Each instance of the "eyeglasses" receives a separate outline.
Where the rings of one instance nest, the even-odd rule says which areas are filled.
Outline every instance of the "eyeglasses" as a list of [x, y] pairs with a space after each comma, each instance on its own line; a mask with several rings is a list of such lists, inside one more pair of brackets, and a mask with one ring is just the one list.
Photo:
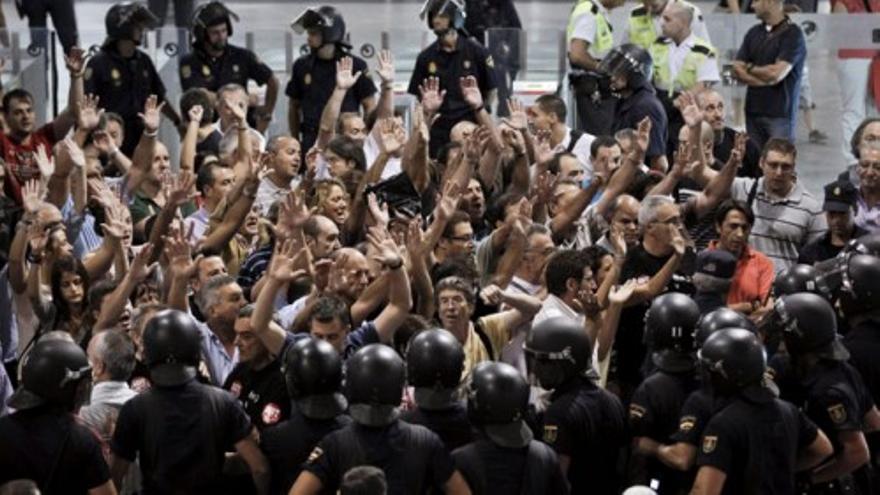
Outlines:
[[880, 172], [880, 162], [861, 161], [858, 165], [860, 169], [866, 170], [870, 169], [876, 172]]
[[454, 241], [465, 243], [470, 242], [474, 240], [474, 236], [475, 235], [471, 234], [470, 235], [466, 235], [454, 236], [448, 237], [447, 239]]

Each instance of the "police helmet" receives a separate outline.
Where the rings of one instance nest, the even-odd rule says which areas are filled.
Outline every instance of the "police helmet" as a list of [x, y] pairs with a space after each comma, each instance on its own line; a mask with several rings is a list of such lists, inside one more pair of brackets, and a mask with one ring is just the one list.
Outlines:
[[149, 368], [152, 381], [158, 386], [171, 386], [180, 385], [194, 378], [199, 364], [201, 350], [200, 345], [201, 336], [195, 322], [191, 316], [179, 310], [168, 309], [158, 312], [150, 319], [145, 328], [143, 335], [144, 356], [146, 364]]
[[787, 351], [794, 357], [808, 353], [812, 353], [824, 358], [836, 360], [845, 360], [849, 357], [849, 353], [840, 341], [837, 332], [836, 316], [830, 303], [825, 298], [812, 293], [803, 292], [784, 296], [774, 303], [773, 318], [782, 332]]
[[647, 341], [652, 352], [652, 360], [657, 367], [664, 371], [671, 372], [682, 372], [694, 368], [694, 335], [700, 316], [700, 311], [696, 302], [685, 294], [674, 292], [669, 292], [654, 299], [645, 317], [645, 329]]
[[346, 398], [341, 394], [343, 362], [340, 356], [333, 346], [322, 340], [307, 337], [299, 340], [288, 348], [282, 360], [282, 372], [285, 378], [288, 394], [293, 399], [304, 416], [315, 419], [330, 419], [344, 412], [347, 407]]
[[524, 420], [528, 406], [530, 387], [518, 370], [508, 364], [497, 362], [482, 362], [476, 366], [471, 375], [467, 388], [467, 404], [468, 416], [472, 423], [484, 429], [488, 437], [498, 445], [510, 448], [518, 448], [526, 446], [532, 439], [532, 433]]
[[598, 72], [610, 78], [618, 76], [624, 76], [627, 82], [627, 88], [635, 89], [651, 83], [653, 72], [653, 61], [649, 52], [638, 45], [627, 43], [612, 49], [602, 60], [598, 68]]
[[459, 0], [426, 0], [422, 7], [419, 16], [421, 20], [426, 20], [428, 28], [433, 31], [432, 21], [435, 16], [440, 15], [448, 16], [450, 20], [449, 28], [460, 31], [464, 29], [466, 16], [466, 10], [464, 4]]
[[156, 16], [143, 4], [136, 2], [124, 2], [117, 3], [110, 7], [105, 17], [105, 26], [108, 38], [113, 41], [127, 39], [125, 40], [140, 41], [133, 39], [134, 31], [134, 27], [139, 24], [148, 29], [152, 29], [158, 26], [159, 22]]
[[592, 345], [582, 326], [566, 318], [558, 317], [545, 320], [532, 327], [528, 334], [524, 347], [529, 374], [541, 387], [549, 390], [554, 389], [575, 377], [582, 375], [590, 369], [592, 350]]
[[854, 316], [869, 311], [880, 309], [880, 258], [867, 254], [855, 254], [849, 257], [847, 266], [843, 274], [843, 289], [840, 295], [841, 308], [846, 316]]
[[346, 363], [344, 386], [344, 392], [350, 404], [349, 412], [355, 421], [366, 426], [385, 426], [397, 419], [397, 409], [400, 404], [405, 383], [406, 370], [402, 359], [391, 347], [381, 344], [371, 344], [357, 351]]
[[341, 14], [332, 6], [322, 6], [316, 9], [312, 8], [308, 8], [302, 13], [291, 23], [291, 27], [296, 33], [301, 35], [312, 29], [317, 29], [321, 31], [323, 45], [334, 44], [350, 47], [345, 40], [346, 32], [346, 27], [345, 22]]
[[25, 355], [21, 370], [21, 386], [8, 400], [8, 405], [17, 410], [25, 410], [45, 404], [51, 404], [71, 410], [76, 406], [77, 399], [84, 395], [81, 385], [87, 385], [91, 377], [91, 368], [85, 352], [73, 341], [53, 339], [40, 341]]
[[866, 234], [858, 238], [853, 245], [853, 250], [863, 254], [868, 254], [876, 256], [880, 256], [880, 234], [876, 233], [869, 233], [871, 234]]
[[448, 407], [453, 401], [453, 395], [460, 382], [465, 358], [462, 344], [449, 332], [442, 329], [433, 329], [419, 332], [410, 342], [406, 354], [407, 376], [408, 382], [414, 389], [416, 403], [421, 407], [429, 409], [440, 409]]
[[711, 334], [698, 352], [698, 358], [703, 369], [710, 373], [713, 380], [713, 385], [720, 386], [718, 391], [724, 393], [731, 393], [753, 387], [764, 388], [760, 385], [764, 374], [767, 360], [765, 349], [755, 334], [749, 330], [733, 328], [725, 328]]
[[773, 291], [776, 297], [803, 292], [808, 292], [819, 293], [818, 283], [819, 273], [813, 266], [805, 264], [796, 264], [785, 270], [776, 277], [773, 284]]
[[192, 24], [192, 31], [193, 39], [197, 42], [205, 41], [207, 29], [218, 24], [225, 23], [227, 27], [228, 35], [231, 37], [233, 33], [233, 27], [232, 20], [239, 21], [238, 15], [226, 6], [223, 2], [217, 1], [212, 1], [197, 8], [193, 15]]
[[757, 329], [754, 323], [741, 313], [726, 307], [722, 307], [704, 315], [700, 318], [694, 338], [696, 347], [700, 348], [710, 335], [719, 330], [726, 328], [742, 328], [757, 333]]

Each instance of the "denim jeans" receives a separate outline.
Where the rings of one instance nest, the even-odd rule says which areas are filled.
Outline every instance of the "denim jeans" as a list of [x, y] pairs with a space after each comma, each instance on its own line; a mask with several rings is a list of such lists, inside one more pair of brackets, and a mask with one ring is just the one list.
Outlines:
[[746, 129], [750, 139], [762, 150], [766, 142], [771, 138], [783, 138], [793, 142], [795, 129], [795, 117], [766, 117], [746, 114]]

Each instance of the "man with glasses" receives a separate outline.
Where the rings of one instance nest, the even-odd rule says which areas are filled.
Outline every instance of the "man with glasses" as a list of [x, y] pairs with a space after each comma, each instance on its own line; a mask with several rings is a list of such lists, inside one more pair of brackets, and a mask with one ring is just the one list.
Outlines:
[[822, 237], [828, 228], [818, 200], [797, 181], [795, 168], [797, 153], [795, 146], [787, 139], [771, 138], [764, 147], [760, 164], [764, 176], [758, 179], [748, 178], [737, 178], [734, 182], [731, 193], [733, 199], [744, 202], [755, 214], [755, 222], [751, 230], [750, 245], [768, 256], [774, 263], [777, 274], [796, 263], [800, 249], [810, 242]]
[[470, 216], [464, 211], [458, 210], [452, 215], [445, 228], [435, 250], [435, 255], [438, 265], [450, 257], [470, 256], [474, 256], [476, 247], [473, 228], [470, 222]]

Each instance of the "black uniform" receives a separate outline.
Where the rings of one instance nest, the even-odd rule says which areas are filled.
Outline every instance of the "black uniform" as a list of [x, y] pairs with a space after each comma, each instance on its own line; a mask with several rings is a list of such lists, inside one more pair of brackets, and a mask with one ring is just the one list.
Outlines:
[[711, 466], [724, 472], [726, 476], [722, 494], [728, 495], [757, 494], [795, 494], [795, 464], [798, 452], [814, 442], [818, 434], [817, 427], [792, 404], [776, 399], [767, 398], [760, 401], [751, 401], [737, 396], [713, 417], [705, 429], [696, 461], [698, 466]]
[[646, 154], [646, 158], [649, 162], [652, 158], [666, 154], [666, 146], [668, 130], [668, 121], [666, 113], [653, 88], [648, 85], [644, 85], [634, 90], [633, 94], [617, 102], [612, 129], [612, 133], [625, 129], [636, 129], [639, 122], [647, 116], [651, 121], [650, 142]]
[[850, 362], [859, 372], [868, 391], [872, 397], [875, 404], [880, 403], [880, 365], [879, 355], [880, 357], [880, 322], [873, 320], [863, 320], [852, 327], [843, 339], [843, 343], [851, 353]]
[[372, 80], [367, 76], [368, 68], [365, 60], [337, 49], [337, 57], [331, 60], [323, 60], [313, 53], [300, 57], [293, 64], [291, 78], [284, 93], [291, 99], [299, 101], [302, 115], [300, 125], [302, 149], [304, 153], [308, 151], [317, 139], [321, 114], [336, 85], [336, 64], [339, 59], [348, 55], [353, 59], [352, 73], [363, 72], [361, 76], [352, 88], [348, 90], [342, 103], [341, 112], [359, 112], [362, 101], [376, 93], [376, 88]]
[[260, 86], [264, 85], [270, 80], [273, 73], [271, 68], [263, 62], [252, 51], [232, 45], [227, 45], [222, 55], [216, 58], [212, 57], [198, 45], [193, 51], [180, 59], [179, 69], [182, 91], [192, 88], [203, 88], [216, 93], [224, 84], [235, 83], [247, 89], [248, 80], [253, 80]]
[[[821, 237], [807, 244], [800, 250], [797, 262], [801, 264], [813, 265], [818, 262], [824, 261], [832, 258], [838, 255], [844, 248], [844, 246], [836, 246], [832, 244], [830, 231]], [[859, 227], [854, 225], [850, 239], [856, 239], [869, 233], [868, 231]]]
[[518, 495], [523, 493], [563, 495], [569, 493], [568, 485], [560, 470], [557, 457], [554, 451], [542, 442], [531, 441], [528, 446], [520, 448], [504, 448], [487, 439], [483, 438], [458, 449], [452, 454], [456, 465], [467, 482], [474, 495], [498, 494], [503, 495]]
[[711, 419], [716, 408], [724, 407], [716, 403], [716, 399], [709, 388], [701, 387], [691, 393], [687, 398], [681, 408], [679, 422], [677, 431], [672, 436], [672, 443], [676, 443], [683, 442], [699, 448], [703, 431]]
[[221, 475], [224, 462], [224, 453], [233, 449], [234, 445], [249, 435], [252, 427], [247, 415], [239, 403], [226, 391], [191, 380], [178, 387], [155, 387], [129, 400], [121, 409], [111, 445], [114, 455], [132, 463], [138, 457], [143, 475], [143, 494], [176, 492], [213, 494], [224, 492], [224, 483]]
[[486, 102], [489, 92], [496, 88], [495, 69], [493, 58], [484, 47], [460, 34], [454, 52], [448, 52], [442, 49], [439, 41], [435, 41], [421, 52], [416, 61], [407, 92], [420, 98], [419, 86], [429, 77], [438, 77], [440, 81], [440, 89], [447, 91], [439, 112], [440, 116], [431, 128], [430, 139], [431, 157], [436, 156], [437, 151], [444, 145], [448, 143], [450, 131], [455, 124], [463, 120], [475, 121], [474, 112], [463, 99], [460, 88], [460, 77], [474, 76]]
[[[524, 47], [520, 46], [522, 25], [514, 4], [512, 0], [474, 0], [466, 2], [465, 28], [468, 34], [480, 43], [484, 44], [491, 54], [496, 68], [495, 75], [498, 88], [499, 116], [508, 116], [508, 110], [505, 103], [511, 94], [513, 83], [520, 66], [520, 54]], [[487, 33], [490, 29], [495, 31], [491, 31], [487, 40]]]
[[85, 92], [99, 96], [101, 105], [105, 109], [119, 114], [125, 123], [125, 135], [121, 151], [130, 156], [139, 141], [143, 128], [139, 113], [143, 112], [145, 102], [151, 94], [155, 94], [160, 102], [164, 100], [166, 90], [149, 56], [138, 49], [131, 58], [125, 59], [116, 51], [114, 45], [102, 46], [96, 55], [89, 60], [84, 77]]
[[110, 478], [109, 470], [104, 458], [98, 437], [86, 427], [78, 423], [72, 414], [49, 406], [43, 406], [38, 408], [22, 410], [0, 419], [0, 485], [12, 480], [27, 479], [35, 481], [43, 493], [86, 494], [88, 490], [105, 484]]
[[325, 420], [312, 419], [305, 416], [293, 405], [290, 418], [276, 425], [267, 428], [260, 433], [261, 448], [270, 463], [272, 474], [272, 493], [287, 494], [300, 473], [301, 466], [306, 460], [319, 441], [330, 433], [351, 424], [351, 418], [344, 415]]
[[35, 46], [46, 49], [48, 45], [49, 32], [47, 26], [47, 16], [51, 15], [53, 27], [57, 31], [59, 40], [66, 55], [72, 47], [78, 45], [78, 32], [73, 0], [24, 0], [15, 4], [21, 6], [20, 13], [28, 18], [28, 24], [31, 29], [31, 43]]
[[404, 412], [401, 416], [401, 420], [411, 424], [424, 426], [438, 435], [445, 445], [446, 449], [450, 452], [473, 441], [474, 435], [473, 429], [468, 419], [466, 407], [459, 403], [455, 403], [452, 408], [444, 410], [430, 410], [418, 407], [412, 410]]
[[584, 378], [579, 378], [555, 390], [543, 419], [543, 441], [552, 447], [557, 453], [571, 458], [567, 477], [573, 493], [617, 494], [621, 491], [617, 477], [620, 452], [628, 440], [626, 429], [626, 414], [622, 405], [616, 397]]
[[371, 465], [382, 469], [385, 473], [389, 494], [415, 494], [426, 493], [430, 488], [444, 485], [454, 473], [453, 462], [438, 436], [424, 427], [399, 421], [395, 421], [386, 427], [369, 427], [353, 423], [326, 436], [311, 453], [303, 468], [321, 480], [324, 493], [336, 493], [344, 475], [351, 468], [363, 465]]
[[[663, 444], [671, 444], [673, 436], [679, 428], [679, 422], [682, 406], [690, 393], [696, 389], [697, 382], [693, 372], [677, 373], [673, 374], [663, 371], [657, 371], [652, 374], [636, 389], [629, 406], [629, 426], [633, 437], [647, 437]], [[686, 492], [692, 484], [692, 479], [685, 473], [667, 467], [657, 459], [652, 457], [643, 466], [639, 462], [639, 467], [632, 475], [631, 484], [640, 484], [649, 485], [650, 480], [655, 479], [659, 481], [659, 494], [669, 494]]]
[[228, 390], [242, 405], [255, 427], [259, 430], [287, 419], [290, 415], [290, 399], [287, 393], [283, 374], [281, 373], [280, 362], [276, 359], [260, 370], [255, 369], [247, 363], [240, 363], [235, 366], [223, 385], [223, 389]]

